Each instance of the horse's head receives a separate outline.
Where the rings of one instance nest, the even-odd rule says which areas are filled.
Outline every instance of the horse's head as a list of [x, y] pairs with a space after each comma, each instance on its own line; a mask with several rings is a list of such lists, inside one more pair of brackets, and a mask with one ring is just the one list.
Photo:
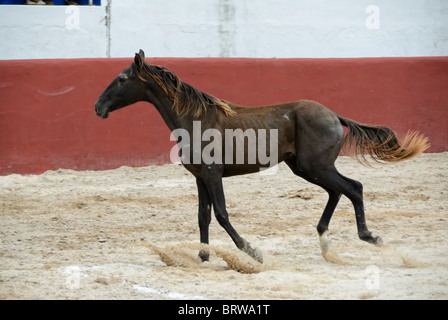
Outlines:
[[95, 109], [96, 115], [106, 119], [108, 116], [109, 112], [119, 109], [139, 101], [145, 100], [145, 86], [141, 79], [139, 78], [137, 68], [141, 69], [144, 63], [145, 56], [143, 51], [141, 50], [136, 56], [135, 54], [134, 63], [124, 69], [110, 84], [97, 100], [95, 104]]

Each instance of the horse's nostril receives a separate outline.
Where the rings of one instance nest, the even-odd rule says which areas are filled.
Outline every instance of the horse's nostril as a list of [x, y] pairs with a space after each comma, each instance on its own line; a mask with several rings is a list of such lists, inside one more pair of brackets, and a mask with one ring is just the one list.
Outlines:
[[97, 104], [95, 104], [95, 112], [98, 116], [100, 113], [99, 108]]

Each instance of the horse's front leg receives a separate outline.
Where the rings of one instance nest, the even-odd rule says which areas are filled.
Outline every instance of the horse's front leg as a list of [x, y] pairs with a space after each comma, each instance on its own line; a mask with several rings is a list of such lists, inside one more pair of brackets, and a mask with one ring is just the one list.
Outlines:
[[261, 250], [257, 249], [253, 249], [248, 242], [239, 235], [230, 223], [227, 210], [226, 209], [225, 199], [222, 181], [222, 173], [213, 166], [206, 166], [201, 173], [203, 173], [202, 177], [211, 198], [215, 215], [219, 223], [226, 231], [239, 249], [246, 253], [253, 258], [261, 263], [263, 262]]
[[[196, 180], [198, 191], [199, 204], [198, 213], [198, 217], [200, 233], [200, 242], [202, 243], [209, 244], [209, 227], [211, 219], [211, 208], [212, 202], [208, 191], [206, 186], [204, 182], [201, 178], [197, 178]], [[203, 262], [209, 260], [209, 253], [208, 249], [201, 249], [199, 252], [199, 256]]]

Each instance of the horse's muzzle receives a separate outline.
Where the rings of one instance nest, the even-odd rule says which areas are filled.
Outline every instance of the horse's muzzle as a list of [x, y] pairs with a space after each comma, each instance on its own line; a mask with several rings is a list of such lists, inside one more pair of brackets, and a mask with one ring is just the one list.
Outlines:
[[107, 107], [106, 109], [103, 105], [101, 108], [98, 102], [96, 103], [95, 104], [95, 111], [96, 115], [104, 119], [106, 119], [107, 118], [109, 113]]

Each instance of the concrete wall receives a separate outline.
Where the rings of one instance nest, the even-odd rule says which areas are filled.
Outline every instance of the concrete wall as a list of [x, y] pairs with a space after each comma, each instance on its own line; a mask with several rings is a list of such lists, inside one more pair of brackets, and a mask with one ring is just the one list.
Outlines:
[[184, 80], [204, 91], [242, 105], [272, 104], [300, 99], [314, 99], [327, 105], [341, 115], [363, 122], [385, 125], [404, 135], [408, 129], [421, 131], [430, 137], [432, 147], [429, 152], [447, 151], [448, 69], [448, 28], [448, 1], [434, 0], [300, 0], [102, 0], [102, 6], [28, 6], [0, 5], [0, 174], [17, 173], [37, 173], [56, 168], [89, 169], [105, 169], [126, 165], [135, 166], [168, 162], [171, 145], [168, 129], [152, 106], [142, 102], [113, 114], [106, 122], [94, 116], [93, 104], [107, 85], [132, 59], [119, 57], [130, 57], [141, 47], [148, 57], [164, 57], [152, 61], [170, 68]]
[[448, 1], [432, 0], [342, 0], [335, 1], [323, 0], [207, 0], [102, 0], [102, 7], [28, 6], [18, 6], [6, 5], [0, 6], [0, 59], [80, 58], [99, 57], [131, 57], [136, 50], [143, 48], [148, 56], [163, 57], [221, 57], [282, 58], [383, 57], [438, 56], [448, 55]]
[[35, 59], [58, 58], [105, 57], [107, 49], [105, 14], [105, 7], [96, 6], [88, 7], [62, 6], [53, 6], [1, 5], [0, 10], [0, 59]]

